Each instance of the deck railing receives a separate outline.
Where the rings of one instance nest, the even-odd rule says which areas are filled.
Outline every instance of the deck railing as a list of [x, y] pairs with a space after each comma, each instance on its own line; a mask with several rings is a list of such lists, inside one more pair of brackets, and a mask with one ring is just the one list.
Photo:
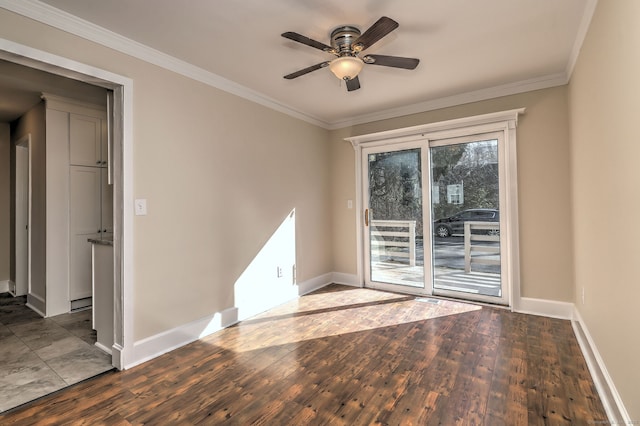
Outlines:
[[500, 230], [499, 223], [495, 222], [478, 222], [472, 221], [464, 223], [464, 241], [465, 263], [465, 272], [470, 273], [473, 265], [500, 265], [500, 245], [486, 245], [487, 242], [500, 242]]
[[399, 258], [409, 263], [410, 266], [415, 266], [416, 262], [416, 250], [415, 237], [416, 221], [386, 220], [372, 220], [370, 223], [370, 247], [372, 259], [375, 255], [395, 258]]

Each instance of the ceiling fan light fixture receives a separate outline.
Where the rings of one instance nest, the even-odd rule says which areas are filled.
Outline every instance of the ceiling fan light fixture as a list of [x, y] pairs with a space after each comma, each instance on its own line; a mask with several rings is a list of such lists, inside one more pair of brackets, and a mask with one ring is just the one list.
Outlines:
[[363, 68], [364, 62], [359, 58], [355, 56], [343, 56], [330, 61], [329, 67], [332, 72], [335, 76], [341, 80], [349, 80], [355, 78]]

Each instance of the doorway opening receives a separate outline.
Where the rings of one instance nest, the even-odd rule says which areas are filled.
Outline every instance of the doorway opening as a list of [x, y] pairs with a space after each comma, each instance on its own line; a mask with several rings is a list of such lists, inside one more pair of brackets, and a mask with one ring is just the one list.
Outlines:
[[113, 287], [114, 342], [111, 349], [113, 366], [121, 370], [133, 362], [133, 344], [132, 301], [132, 290], [129, 283], [132, 279], [132, 265], [129, 259], [132, 248], [132, 203], [132, 125], [132, 81], [128, 78], [97, 68], [6, 40], [0, 38], [0, 59], [31, 68], [104, 88], [113, 91], [113, 102], [111, 114], [113, 134], [113, 202], [114, 222], [113, 245], [114, 250]]

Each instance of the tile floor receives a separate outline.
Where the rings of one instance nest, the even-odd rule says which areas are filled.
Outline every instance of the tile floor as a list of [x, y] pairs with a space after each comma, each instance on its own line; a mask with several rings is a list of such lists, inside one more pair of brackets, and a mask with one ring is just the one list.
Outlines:
[[41, 317], [25, 305], [26, 296], [13, 298], [9, 293], [0, 293], [0, 413], [22, 404], [109, 370], [113, 369], [110, 356], [94, 346], [96, 339], [95, 331], [91, 327], [91, 309], [47, 318]]

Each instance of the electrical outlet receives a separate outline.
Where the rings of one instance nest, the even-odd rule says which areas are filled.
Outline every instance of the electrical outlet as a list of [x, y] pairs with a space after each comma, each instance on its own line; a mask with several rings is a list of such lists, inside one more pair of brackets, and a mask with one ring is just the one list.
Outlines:
[[283, 277], [283, 271], [282, 267], [278, 266], [277, 267], [277, 278], [279, 278]]

